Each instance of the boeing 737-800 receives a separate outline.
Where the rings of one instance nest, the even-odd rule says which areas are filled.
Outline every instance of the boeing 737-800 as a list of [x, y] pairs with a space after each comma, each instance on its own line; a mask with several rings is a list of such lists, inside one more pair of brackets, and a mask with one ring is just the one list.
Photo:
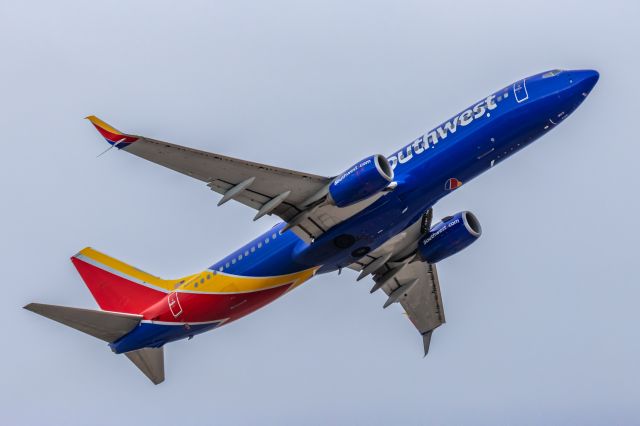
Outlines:
[[256, 210], [254, 221], [266, 215], [276, 215], [284, 221], [202, 271], [178, 279], [161, 279], [87, 247], [70, 258], [101, 309], [96, 310], [32, 303], [24, 308], [106, 341], [113, 352], [126, 355], [156, 385], [164, 380], [164, 344], [215, 329], [245, 316], [293, 290], [313, 276], [348, 268], [359, 271], [358, 281], [370, 275], [374, 282], [370, 292], [383, 291], [387, 296], [384, 307], [398, 302], [422, 337], [425, 356], [428, 352], [433, 330], [445, 322], [436, 264], [472, 244], [482, 233], [478, 219], [469, 211], [458, 212], [432, 224], [432, 208], [437, 201], [533, 142], [566, 119], [588, 95], [600, 77], [595, 70], [552, 70], [520, 80], [487, 96], [390, 155], [370, 155], [335, 176], [327, 177], [241, 160], [119, 131], [95, 116], [87, 117], [112, 148], [138, 156], [204, 182], [211, 190], [222, 195], [218, 205], [234, 200]]

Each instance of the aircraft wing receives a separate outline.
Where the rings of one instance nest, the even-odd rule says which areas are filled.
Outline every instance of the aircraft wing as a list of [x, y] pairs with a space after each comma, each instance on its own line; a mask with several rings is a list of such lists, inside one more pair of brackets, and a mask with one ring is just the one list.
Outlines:
[[257, 210], [255, 220], [267, 214], [274, 214], [283, 219], [294, 232], [306, 241], [311, 241], [336, 224], [346, 219], [372, 203], [375, 199], [365, 201], [346, 208], [338, 208], [322, 202], [326, 195], [332, 178], [305, 173], [238, 159], [182, 146], [141, 136], [122, 133], [95, 116], [87, 117], [112, 147], [122, 150], [199, 180], [206, 183], [209, 188], [223, 196], [218, 206], [232, 199]]
[[427, 224], [418, 221], [374, 251], [348, 267], [361, 272], [358, 281], [372, 273], [374, 282], [371, 293], [381, 289], [389, 297], [384, 305], [384, 309], [393, 303], [400, 303], [409, 319], [423, 337], [424, 355], [428, 353], [433, 330], [445, 323], [445, 317], [436, 265], [414, 259], [414, 249], [425, 228], [430, 229], [430, 216]]

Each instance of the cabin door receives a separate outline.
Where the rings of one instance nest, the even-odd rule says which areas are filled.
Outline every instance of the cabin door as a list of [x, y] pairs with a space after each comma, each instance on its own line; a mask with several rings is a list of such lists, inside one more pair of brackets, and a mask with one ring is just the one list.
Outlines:
[[513, 88], [515, 98], [518, 103], [520, 103], [526, 101], [529, 97], [526, 85], [526, 79], [524, 79], [514, 83]]
[[167, 299], [168, 301], [169, 308], [174, 318], [178, 318], [182, 313], [182, 308], [179, 301], [178, 293], [174, 291], [169, 294]]

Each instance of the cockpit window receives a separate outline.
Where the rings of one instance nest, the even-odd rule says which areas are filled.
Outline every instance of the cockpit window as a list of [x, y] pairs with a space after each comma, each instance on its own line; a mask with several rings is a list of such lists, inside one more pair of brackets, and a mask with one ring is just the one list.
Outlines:
[[543, 79], [546, 78], [554, 77], [561, 73], [563, 71], [559, 69], [557, 69], [555, 70], [549, 71], [543, 74], [542, 77]]

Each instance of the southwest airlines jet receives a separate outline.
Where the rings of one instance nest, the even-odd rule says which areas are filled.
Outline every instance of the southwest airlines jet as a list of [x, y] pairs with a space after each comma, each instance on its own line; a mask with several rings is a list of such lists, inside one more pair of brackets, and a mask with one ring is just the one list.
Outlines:
[[233, 200], [256, 210], [254, 221], [266, 215], [276, 215], [284, 221], [212, 265], [189, 276], [175, 279], [162, 279], [87, 247], [70, 258], [101, 309], [96, 310], [32, 303], [24, 308], [107, 342], [113, 353], [126, 355], [155, 385], [164, 380], [164, 345], [214, 329], [241, 318], [283, 296], [315, 275], [349, 268], [360, 272], [356, 280], [372, 276], [371, 293], [380, 291], [387, 295], [384, 307], [398, 302], [422, 337], [425, 356], [428, 352], [433, 330], [445, 322], [436, 264], [472, 244], [483, 233], [478, 219], [469, 211], [458, 212], [432, 224], [432, 209], [438, 200], [500, 163], [561, 123], [584, 101], [600, 76], [593, 70], [553, 70], [522, 79], [487, 96], [390, 155], [370, 155], [330, 178], [237, 159], [122, 132], [94, 116], [87, 117], [111, 146], [204, 182], [212, 191], [222, 195], [217, 205]]

